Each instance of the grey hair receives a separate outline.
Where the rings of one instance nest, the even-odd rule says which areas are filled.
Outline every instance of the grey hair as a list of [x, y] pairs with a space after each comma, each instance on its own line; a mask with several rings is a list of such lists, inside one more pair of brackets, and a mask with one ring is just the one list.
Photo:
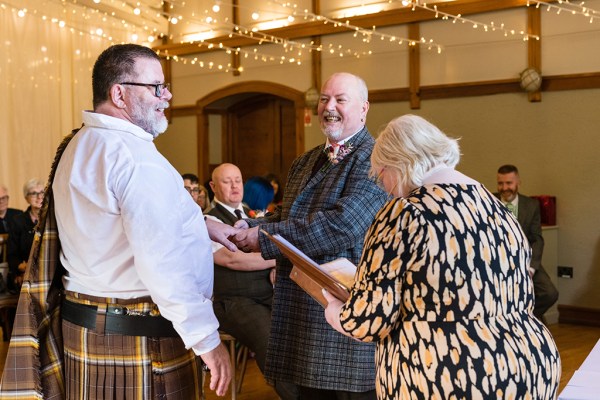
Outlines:
[[26, 199], [27, 195], [33, 187], [38, 186], [46, 187], [45, 186], [45, 182], [38, 179], [38, 178], [34, 178], [29, 180], [24, 184], [23, 189], [23, 194]]
[[397, 118], [389, 122], [379, 135], [372, 153], [371, 160], [372, 166], [371, 175], [375, 175], [375, 168], [379, 169], [383, 167], [391, 168], [398, 173], [398, 184], [412, 188], [422, 186], [425, 175], [432, 169], [439, 166], [445, 166], [453, 168], [457, 165], [460, 159], [460, 150], [457, 139], [449, 138], [438, 128], [423, 118], [415, 115], [408, 114]]

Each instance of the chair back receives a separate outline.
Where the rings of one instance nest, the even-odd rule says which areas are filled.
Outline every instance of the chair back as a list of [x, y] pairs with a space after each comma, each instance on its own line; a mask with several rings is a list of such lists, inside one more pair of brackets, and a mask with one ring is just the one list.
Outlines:
[[6, 263], [7, 261], [8, 238], [8, 233], [3, 233], [1, 234], [0, 235], [0, 263]]

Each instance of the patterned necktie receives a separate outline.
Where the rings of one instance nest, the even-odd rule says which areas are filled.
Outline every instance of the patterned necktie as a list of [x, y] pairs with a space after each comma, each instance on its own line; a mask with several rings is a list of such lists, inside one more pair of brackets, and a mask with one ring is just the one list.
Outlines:
[[234, 210], [236, 217], [237, 215], [237, 219], [239, 220], [243, 219], [242, 211], [238, 209], [236, 209]]
[[506, 206], [509, 211], [516, 217], [516, 208], [514, 204], [512, 203], [507, 203]]

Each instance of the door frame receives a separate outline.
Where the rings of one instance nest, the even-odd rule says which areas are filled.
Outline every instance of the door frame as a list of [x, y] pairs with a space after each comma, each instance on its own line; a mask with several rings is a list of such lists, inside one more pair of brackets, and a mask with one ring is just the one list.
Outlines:
[[304, 92], [276, 83], [264, 81], [247, 81], [229, 85], [214, 91], [199, 99], [196, 103], [198, 158], [198, 169], [200, 181], [202, 182], [209, 178], [209, 122], [207, 108], [215, 101], [232, 96], [247, 93], [261, 93], [273, 95], [290, 100], [294, 103], [295, 113], [295, 133], [296, 155], [301, 155], [304, 151], [305, 136], [304, 125], [304, 121], [305, 99]]

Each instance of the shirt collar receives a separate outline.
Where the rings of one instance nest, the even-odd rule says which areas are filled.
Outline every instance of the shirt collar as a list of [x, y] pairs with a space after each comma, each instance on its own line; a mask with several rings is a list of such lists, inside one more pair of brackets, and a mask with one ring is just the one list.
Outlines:
[[154, 138], [151, 134], [143, 130], [143, 129], [129, 121], [104, 114], [93, 112], [95, 111], [82, 111], [82, 117], [83, 123], [87, 126], [126, 132], [146, 141], [152, 142]]
[[504, 204], [511, 204], [515, 206], [518, 206], [518, 201], [519, 197], [518, 192], [517, 194], [513, 200], [509, 202], [505, 202], [503, 201]]
[[246, 213], [244, 211], [243, 207], [241, 203], [240, 204], [237, 208], [234, 208], [222, 202], [215, 198], [214, 197], [214, 201], [222, 206], [233, 215], [235, 215], [235, 210], [238, 209], [242, 212], [242, 216], [247, 217]]

